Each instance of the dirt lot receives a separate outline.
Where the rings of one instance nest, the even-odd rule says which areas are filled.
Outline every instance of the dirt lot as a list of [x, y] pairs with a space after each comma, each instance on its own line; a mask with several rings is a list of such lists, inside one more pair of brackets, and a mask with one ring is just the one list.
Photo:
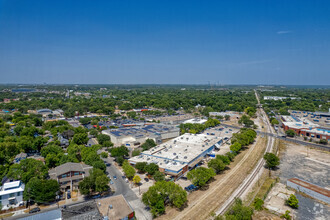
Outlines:
[[209, 189], [204, 191], [200, 190], [192, 193], [188, 195], [188, 207], [181, 211], [181, 212], [176, 209], [169, 207], [167, 207], [165, 215], [159, 217], [158, 219], [206, 219], [210, 216], [211, 212], [216, 211], [241, 183], [253, 168], [258, 160], [261, 156], [265, 148], [267, 139], [265, 138], [258, 137], [256, 143], [251, 146], [236, 157], [235, 160], [223, 174], [216, 176], [214, 181], [209, 184]]
[[[286, 147], [284, 150], [282, 146], [281, 163], [278, 170], [274, 174], [280, 177], [280, 182], [286, 185], [286, 181], [291, 178], [296, 177], [318, 185], [322, 187], [330, 187], [330, 181], [329, 177], [330, 173], [330, 152], [328, 152], [312, 149], [304, 146], [291, 143], [287, 142], [284, 142]], [[313, 199], [305, 197], [299, 194], [296, 194], [299, 201], [299, 208], [296, 214], [298, 219], [327, 219], [330, 215], [330, 206], [324, 205]]]

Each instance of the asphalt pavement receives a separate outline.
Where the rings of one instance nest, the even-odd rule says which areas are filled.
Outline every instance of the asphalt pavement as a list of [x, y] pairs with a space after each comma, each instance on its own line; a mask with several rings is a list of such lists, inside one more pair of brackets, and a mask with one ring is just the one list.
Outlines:
[[[115, 191], [114, 195], [118, 195], [122, 194], [132, 207], [135, 212], [137, 219], [142, 220], [148, 220], [152, 219], [152, 216], [150, 212], [146, 211], [146, 207], [137, 196], [130, 187], [130, 182], [126, 183], [125, 179], [121, 177], [123, 176], [122, 172], [115, 166], [114, 160], [111, 156], [107, 158], [103, 158], [104, 162], [112, 164], [109, 167], [108, 165], [106, 170], [110, 176], [112, 181], [114, 182], [113, 186]], [[112, 176], [117, 176], [116, 181]]]

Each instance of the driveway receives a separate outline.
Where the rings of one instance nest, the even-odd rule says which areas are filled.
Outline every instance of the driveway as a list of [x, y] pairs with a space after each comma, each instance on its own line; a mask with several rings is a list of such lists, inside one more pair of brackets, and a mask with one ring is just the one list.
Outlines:
[[[107, 167], [107, 171], [111, 177], [111, 178], [114, 183], [115, 192], [114, 195], [118, 195], [122, 194], [132, 207], [135, 212], [137, 219], [142, 220], [144, 219], [147, 220], [153, 219], [151, 213], [145, 210], [146, 207], [137, 196], [130, 187], [130, 183], [126, 183], [124, 179], [122, 178], [123, 174], [121, 172], [115, 165], [114, 159], [111, 157], [107, 157], [109, 158], [103, 158], [104, 162], [110, 163], [111, 165]], [[114, 180], [113, 176], [116, 176], [117, 178], [118, 179]]]

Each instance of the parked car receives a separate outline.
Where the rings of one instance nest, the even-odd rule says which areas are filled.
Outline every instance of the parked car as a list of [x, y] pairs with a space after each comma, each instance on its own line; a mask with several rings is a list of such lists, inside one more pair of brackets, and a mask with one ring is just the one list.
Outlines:
[[192, 191], [197, 190], [197, 187], [194, 185], [192, 184], [190, 185], [186, 187], [185, 186], [185, 190], [189, 192]]
[[92, 197], [94, 199], [100, 198], [102, 196], [100, 195], [99, 194]]
[[122, 176], [122, 179], [126, 179], [126, 176]]
[[145, 181], [148, 182], [149, 182], [149, 179], [148, 178], [144, 178]]
[[31, 213], [35, 213], [40, 211], [40, 209], [41, 208], [37, 207], [32, 209], [28, 212]]
[[108, 168], [111, 164], [110, 163], [106, 163], [106, 165]]
[[110, 180], [110, 184], [113, 185], [114, 184], [112, 180]]
[[113, 176], [113, 179], [116, 180], [118, 178], [115, 176]]

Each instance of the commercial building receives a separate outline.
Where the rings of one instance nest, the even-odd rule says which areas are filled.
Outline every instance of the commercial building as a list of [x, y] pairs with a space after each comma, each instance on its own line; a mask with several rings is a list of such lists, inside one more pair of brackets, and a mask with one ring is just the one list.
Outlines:
[[193, 118], [194, 119], [190, 119], [183, 122], [183, 124], [188, 124], [186, 123], [195, 124], [203, 124], [208, 120], [205, 119]]
[[299, 135], [313, 138], [324, 139], [330, 141], [330, 129], [321, 127], [317, 124], [313, 123], [310, 121], [306, 119], [300, 119], [296, 117], [293, 115], [289, 116], [282, 116], [282, 125], [284, 130], [286, 131], [290, 129], [295, 131], [296, 134]]
[[93, 168], [94, 167], [81, 163], [76, 163], [68, 162], [52, 169], [48, 172], [51, 179], [53, 179], [57, 180], [60, 185], [60, 190], [65, 191], [69, 189], [72, 190], [77, 190], [78, 188], [79, 182], [83, 180], [85, 177], [89, 176], [89, 170]]
[[179, 136], [181, 130], [177, 127], [168, 125], [160, 124], [152, 124], [148, 125], [131, 127], [128, 127], [116, 129], [111, 129], [102, 131], [102, 133], [110, 136], [112, 142], [117, 146], [123, 145], [130, 146], [138, 145], [144, 143], [148, 139], [153, 139], [156, 143], [160, 143], [164, 140], [173, 138]]
[[61, 209], [56, 209], [54, 210], [48, 211], [34, 214], [26, 217], [20, 218], [18, 219], [21, 220], [43, 220], [47, 219], [52, 220], [62, 220], [62, 214]]
[[197, 164], [209, 154], [211, 154], [215, 147], [220, 148], [223, 139], [214, 135], [198, 134], [191, 134], [187, 133], [163, 144], [157, 146], [147, 151], [142, 152], [139, 156], [136, 156], [129, 159], [129, 162], [133, 165], [139, 162], [155, 163], [159, 166], [159, 170], [164, 173], [176, 177], [181, 175], [186, 172]]
[[126, 200], [123, 195], [118, 195], [100, 199], [94, 200], [66, 206], [59, 209], [52, 210], [34, 214], [20, 219], [23, 220], [42, 220], [46, 219], [53, 220], [86, 220], [84, 219], [93, 220], [131, 220], [135, 219], [135, 215], [134, 211], [130, 205]]
[[239, 117], [239, 114], [237, 112], [227, 111], [225, 112], [209, 112], [209, 116], [211, 117], [214, 116], [212, 117], [220, 116], [225, 117], [226, 115], [230, 115], [228, 116], [235, 118]]
[[18, 207], [19, 205], [23, 205], [23, 194], [25, 186], [21, 181], [14, 181], [12, 182], [4, 183], [0, 190], [0, 203], [2, 207], [2, 209], [8, 209], [12, 207]]
[[292, 178], [288, 180], [287, 181], [287, 186], [288, 186], [306, 194], [314, 198], [324, 202], [330, 204], [330, 190], [329, 190], [303, 180], [296, 178]]
[[99, 211], [103, 217], [103, 219], [112, 220], [128, 220], [135, 219], [135, 214], [133, 209], [130, 205], [126, 200], [122, 194], [120, 195], [114, 196], [98, 200], [97, 202]]
[[293, 100], [298, 98], [294, 97], [287, 97], [273, 96], [264, 96], [264, 100], [275, 100], [275, 101], [288, 99], [292, 99]]
[[86, 220], [84, 219], [91, 220], [103, 220], [103, 218], [98, 209], [97, 205], [95, 201], [88, 201], [86, 202], [80, 203], [68, 206], [67, 207], [62, 209], [62, 219], [65, 220]]

